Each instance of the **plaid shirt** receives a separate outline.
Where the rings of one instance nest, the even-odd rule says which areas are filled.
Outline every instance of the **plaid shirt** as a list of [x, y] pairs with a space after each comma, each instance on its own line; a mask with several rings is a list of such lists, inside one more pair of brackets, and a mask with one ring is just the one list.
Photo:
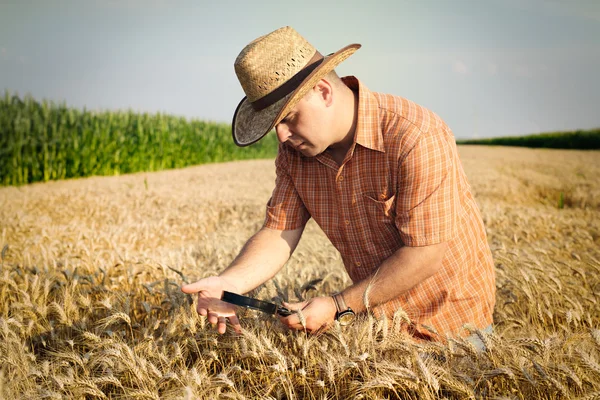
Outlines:
[[359, 94], [358, 116], [354, 141], [342, 166], [338, 165], [329, 154], [323, 153], [315, 157], [306, 157], [289, 146], [280, 145], [276, 163], [276, 186], [267, 207], [265, 226], [276, 230], [289, 230], [302, 227], [312, 216], [341, 254], [346, 270], [353, 281], [357, 282], [370, 276], [386, 258], [403, 246], [423, 246], [449, 242], [440, 271], [388, 303], [375, 307], [374, 312], [379, 316], [382, 312], [391, 317], [398, 310], [404, 310], [411, 322], [405, 328], [417, 337], [436, 338], [436, 333], [443, 335], [466, 335], [462, 326], [468, 322], [482, 329], [491, 324], [495, 298], [495, 270], [482, 219], [459, 159], [453, 133], [440, 117], [421, 106], [401, 97], [371, 92], [354, 77], [344, 77], [345, 84]]

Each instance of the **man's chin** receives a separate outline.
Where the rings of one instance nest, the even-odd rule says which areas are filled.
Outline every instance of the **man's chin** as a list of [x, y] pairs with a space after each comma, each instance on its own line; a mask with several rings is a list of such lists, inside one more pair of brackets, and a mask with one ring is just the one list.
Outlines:
[[324, 152], [322, 151], [320, 152], [316, 149], [311, 147], [309, 148], [304, 148], [300, 150], [297, 151], [301, 152], [304, 156], [309, 157], [315, 157], [320, 154]]
[[303, 143], [298, 146], [291, 146], [294, 150], [308, 157], [312, 157], [316, 156], [314, 148], [310, 147]]

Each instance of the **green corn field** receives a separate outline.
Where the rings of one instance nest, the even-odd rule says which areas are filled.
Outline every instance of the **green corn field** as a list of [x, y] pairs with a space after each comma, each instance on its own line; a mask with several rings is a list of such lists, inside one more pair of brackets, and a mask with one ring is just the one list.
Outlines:
[[39, 102], [29, 96], [22, 98], [6, 91], [0, 101], [0, 185], [18, 185], [60, 179], [83, 177], [95, 175], [116, 175], [144, 171], [154, 171], [213, 162], [274, 157], [277, 151], [277, 138], [273, 135], [269, 135], [258, 143], [247, 148], [239, 148], [232, 142], [230, 125], [205, 122], [162, 114], [136, 113], [131, 111], [97, 112], [76, 109], [49, 101]]
[[595, 129], [560, 132], [549, 132], [545, 133], [514, 137], [506, 137], [479, 139], [457, 140], [457, 144], [476, 145], [510, 146], [536, 148], [561, 149], [594, 150], [600, 149], [600, 128]]

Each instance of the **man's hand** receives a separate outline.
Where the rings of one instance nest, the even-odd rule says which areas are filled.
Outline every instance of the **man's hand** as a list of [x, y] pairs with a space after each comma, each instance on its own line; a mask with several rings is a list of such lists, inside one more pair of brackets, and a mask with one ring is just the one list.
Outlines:
[[300, 330], [305, 330], [309, 332], [323, 331], [326, 330], [333, 324], [337, 310], [333, 298], [329, 297], [316, 297], [304, 302], [298, 303], [283, 303], [290, 311], [301, 310], [305, 320], [305, 327], [301, 322], [300, 317], [296, 312], [287, 317], [280, 317], [281, 322], [291, 329]]
[[184, 293], [191, 294], [198, 293], [197, 312], [201, 315], [208, 317], [208, 321], [212, 324], [217, 324], [217, 329], [220, 334], [226, 333], [226, 321], [228, 318], [236, 332], [240, 333], [242, 329], [238, 319], [235, 313], [235, 306], [220, 300], [224, 290], [236, 293], [240, 293], [237, 288], [222, 277], [214, 276], [202, 279], [194, 283], [182, 286], [181, 289]]

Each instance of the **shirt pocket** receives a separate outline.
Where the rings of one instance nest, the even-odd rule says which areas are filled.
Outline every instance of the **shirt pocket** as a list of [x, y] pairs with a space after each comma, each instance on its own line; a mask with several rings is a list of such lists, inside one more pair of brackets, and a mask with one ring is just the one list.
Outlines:
[[369, 229], [367, 236], [377, 247], [377, 253], [389, 253], [395, 249], [398, 243], [401, 243], [398, 231], [395, 224], [396, 210], [396, 195], [392, 196], [386, 199], [375, 199], [365, 194], [363, 197], [363, 203], [367, 220], [367, 225]]
[[371, 219], [384, 223], [389, 221], [394, 222], [395, 214], [396, 195], [393, 195], [386, 199], [377, 199], [373, 198], [366, 194], [363, 194], [363, 200], [367, 214]]

